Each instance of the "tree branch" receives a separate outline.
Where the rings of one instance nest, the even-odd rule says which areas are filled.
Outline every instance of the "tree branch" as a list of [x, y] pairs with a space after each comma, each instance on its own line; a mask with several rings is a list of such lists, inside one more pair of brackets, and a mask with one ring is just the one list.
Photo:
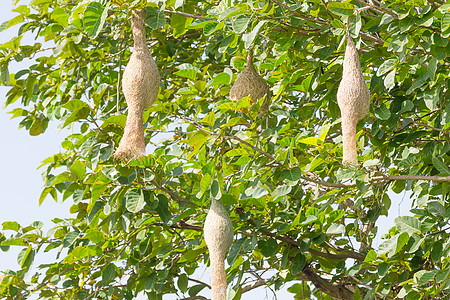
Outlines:
[[[351, 258], [355, 259], [359, 261], [364, 261], [365, 255], [352, 251], [342, 250], [343, 252], [335, 254], [331, 253], [326, 253], [310, 248], [307, 252], [324, 258], [333, 259], [342, 259]], [[258, 230], [264, 235], [272, 237], [280, 241], [287, 243], [296, 247], [300, 249], [300, 243], [290, 238], [291, 237], [281, 236], [271, 232], [264, 229]], [[247, 221], [254, 227], [257, 227], [257, 223], [251, 219]]]
[[242, 293], [243, 293], [247, 292], [251, 290], [267, 284], [269, 281], [269, 279], [262, 279], [257, 281], [252, 284], [246, 286], [242, 288]]
[[335, 299], [340, 300], [353, 300], [353, 292], [352, 292], [344, 286], [340, 284], [332, 284], [327, 280], [321, 277], [314, 272], [315, 271], [306, 265], [302, 272], [318, 289], [327, 294]]
[[156, 186], [157, 188], [158, 189], [168, 194], [178, 200], [178, 201], [186, 203], [192, 205], [199, 206], [193, 203], [189, 200], [185, 198], [180, 196], [172, 191], [165, 188], [161, 186], [153, 180], [152, 179], [151, 184], [152, 184]]
[[360, 3], [364, 5], [364, 6], [368, 6], [371, 9], [379, 13], [383, 12], [391, 16], [396, 19], [400, 18], [394, 13], [383, 8], [379, 7], [376, 6], [361, 0], [355, 0], [355, 1]]
[[[373, 183], [381, 181], [400, 180], [424, 180], [442, 182], [450, 182], [450, 176], [445, 177], [443, 176], [428, 176], [406, 175], [391, 175], [383, 174], [382, 176], [372, 177], [369, 181]], [[236, 140], [245, 145], [265, 156], [275, 164], [284, 168], [287, 169], [283, 164], [270, 154], [255, 146], [245, 141], [238, 137], [231, 135], [225, 135], [224, 138]], [[320, 185], [332, 188], [349, 188], [356, 187], [356, 183], [350, 184], [345, 184], [333, 183], [325, 181], [321, 181], [305, 176], [301, 176], [301, 179]], [[211, 131], [204, 128], [198, 123], [183, 116], [182, 115], [183, 120], [193, 125], [202, 131], [215, 136], [220, 136], [216, 133]]]
[[164, 10], [165, 13], [181, 15], [181, 16], [188, 17], [195, 19], [209, 19], [214, 20], [212, 19], [204, 16], [191, 14], [183, 12], [177, 11], [168, 10]]
[[438, 131], [446, 135], [450, 135], [450, 132], [442, 129], [431, 126], [426, 124], [420, 123], [412, 119], [406, 118], [401, 117], [401, 119], [411, 123], [417, 126], [419, 126], [427, 128], [433, 130]]

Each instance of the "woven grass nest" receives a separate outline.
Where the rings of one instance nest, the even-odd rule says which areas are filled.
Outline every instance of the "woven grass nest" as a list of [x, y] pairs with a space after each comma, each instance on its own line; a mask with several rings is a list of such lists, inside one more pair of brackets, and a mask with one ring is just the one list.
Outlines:
[[342, 122], [341, 120], [343, 140], [343, 157], [342, 162], [344, 166], [354, 166], [358, 164], [356, 138], [356, 127], [358, 120], [362, 119], [368, 112], [370, 105], [370, 97], [368, 89], [362, 73], [357, 50], [351, 37], [347, 35], [347, 44], [344, 58], [342, 79], [339, 86], [337, 94], [337, 101], [341, 112]]
[[212, 200], [211, 206], [204, 223], [204, 236], [210, 255], [211, 279], [212, 296], [211, 300], [226, 300], [227, 292], [227, 288], [225, 266], [225, 257], [232, 244], [234, 232], [231, 220], [227, 211], [220, 200]]
[[270, 90], [269, 86], [263, 78], [259, 75], [254, 66], [253, 61], [253, 49], [248, 53], [246, 67], [238, 77], [235, 82], [230, 91], [230, 100], [239, 100], [247, 96], [249, 96], [255, 102], [259, 101], [261, 98], [265, 97], [265, 98], [259, 110], [257, 118], [262, 118], [267, 112], [269, 108], [270, 104]]
[[143, 124], [143, 111], [154, 103], [157, 97], [159, 90], [160, 75], [157, 67], [147, 46], [145, 26], [146, 9], [140, 10], [133, 10], [131, 14], [131, 24], [134, 41], [134, 45], [133, 52], [123, 74], [122, 87], [128, 107], [128, 114], [123, 136], [118, 148], [114, 154], [114, 158], [124, 161], [139, 157], [145, 154], [145, 136]]

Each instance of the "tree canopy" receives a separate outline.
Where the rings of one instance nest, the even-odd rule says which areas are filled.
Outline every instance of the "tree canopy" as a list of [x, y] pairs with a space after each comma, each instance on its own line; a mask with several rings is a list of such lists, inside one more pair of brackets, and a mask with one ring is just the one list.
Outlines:
[[[21, 119], [20, 126], [34, 136], [44, 133], [50, 121], [74, 129], [61, 145], [63, 151], [45, 159], [41, 166], [45, 180], [39, 203], [50, 197], [58, 201], [71, 201], [72, 219], [54, 218], [52, 231], [42, 232], [42, 223], [19, 224], [13, 220], [1, 224], [0, 248], [21, 247], [18, 270], [5, 270], [0, 286], [1, 299], [24, 299], [35, 294], [41, 299], [133, 299], [139, 294], [155, 300], [171, 294], [180, 299], [207, 299], [210, 285], [191, 276], [196, 270], [210, 262], [201, 229], [212, 199], [220, 199], [229, 211], [236, 235], [227, 257], [228, 299], [242, 299], [250, 289], [268, 287], [275, 291], [287, 284], [295, 299], [445, 299], [450, 297], [449, 183], [450, 179], [450, 63], [450, 4], [439, 0], [334, 1], [322, 0], [217, 1], [33, 0], [26, 6], [15, 0], [17, 16], [1, 25], [1, 31], [15, 26], [18, 35], [0, 46], [0, 82], [9, 88], [5, 105], [15, 107], [11, 115]], [[146, 6], [147, 41], [162, 78], [158, 100], [144, 112], [147, 155], [122, 164], [111, 157], [123, 134], [128, 109], [121, 89], [121, 76], [132, 51], [130, 10]], [[371, 98], [370, 112], [357, 126], [359, 166], [343, 168], [341, 122], [336, 96], [341, 77], [346, 32], [354, 39]], [[255, 104], [247, 97], [235, 102], [229, 99], [230, 87], [244, 67], [247, 54], [253, 48], [255, 67], [271, 87], [271, 105], [265, 118], [257, 118], [262, 99]], [[411, 192], [411, 216], [399, 216], [378, 247], [373, 246], [380, 216], [387, 216], [391, 203], [387, 191]], [[48, 250], [59, 254], [55, 262], [38, 266], [38, 273], [30, 272], [35, 257]], [[22, 61], [30, 62], [28, 67], [11, 75], [8, 67]], [[34, 44], [23, 43], [23, 36], [37, 37]]]

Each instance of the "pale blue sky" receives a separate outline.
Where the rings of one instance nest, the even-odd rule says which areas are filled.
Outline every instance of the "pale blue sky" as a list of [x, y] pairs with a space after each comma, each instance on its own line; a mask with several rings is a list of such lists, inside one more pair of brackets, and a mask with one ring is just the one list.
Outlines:
[[[69, 216], [70, 199], [63, 203], [57, 203], [49, 197], [40, 207], [38, 201], [43, 185], [41, 170], [36, 170], [42, 160], [51, 155], [60, 151], [60, 144], [68, 132], [57, 133], [55, 123], [50, 123], [49, 127], [45, 133], [36, 137], [30, 136], [26, 130], [17, 130], [20, 118], [11, 120], [7, 112], [14, 108], [14, 106], [4, 109], [5, 95], [8, 90], [8, 87], [0, 87], [0, 139], [1, 143], [0, 152], [0, 201], [1, 205], [0, 216], [0, 225], [5, 221], [17, 221], [22, 225], [28, 225], [37, 220], [44, 222], [44, 232], [51, 227], [51, 219], [55, 217], [63, 218]], [[392, 204], [390, 211], [391, 218], [381, 218], [378, 223], [383, 225], [379, 228], [378, 237], [387, 232], [393, 224], [393, 220], [396, 216], [408, 214], [410, 203], [409, 196], [404, 197], [390, 193]], [[20, 248], [13, 248], [6, 253], [0, 251], [0, 270], [11, 269], [15, 270], [19, 268], [16, 258]], [[244, 295], [243, 299], [272, 299], [272, 293], [269, 289], [260, 288]], [[0, 14], [0, 24], [13, 17], [11, 0], [3, 0], [4, 4]], [[0, 34], [0, 43], [7, 41], [16, 34], [18, 27], [14, 27]], [[38, 253], [36, 265], [53, 260], [53, 255]], [[278, 295], [278, 299], [293, 299], [293, 295], [286, 292], [287, 285]], [[209, 270], [201, 268], [200, 272], [206, 271], [198, 276], [209, 283]], [[11, 74], [19, 70], [12, 65], [10, 70]], [[165, 297], [165, 300], [176, 299], [172, 297]]]

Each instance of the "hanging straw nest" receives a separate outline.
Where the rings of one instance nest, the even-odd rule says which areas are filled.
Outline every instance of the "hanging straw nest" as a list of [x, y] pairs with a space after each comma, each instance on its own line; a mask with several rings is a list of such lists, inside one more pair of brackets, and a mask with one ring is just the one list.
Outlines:
[[347, 35], [347, 44], [344, 58], [342, 79], [339, 86], [337, 94], [337, 101], [341, 111], [342, 122], [341, 120], [343, 140], [343, 166], [357, 165], [356, 128], [357, 122], [367, 114], [370, 104], [370, 97], [368, 89], [362, 73], [357, 50], [351, 37]]
[[204, 233], [205, 241], [209, 250], [210, 256], [211, 278], [212, 296], [211, 300], [226, 300], [227, 289], [225, 266], [225, 261], [226, 254], [232, 244], [234, 232], [231, 220], [226, 209], [220, 201], [216, 200], [212, 200], [212, 204], [205, 220], [204, 229]]
[[143, 113], [144, 109], [149, 107], [153, 104], [157, 97], [159, 89], [160, 76], [155, 62], [147, 46], [146, 38], [145, 23], [146, 11], [145, 8], [141, 10], [133, 10], [131, 17], [131, 24], [134, 40], [134, 47], [133, 52], [123, 74], [122, 87], [128, 107], [128, 114], [123, 136], [119, 146], [114, 155], [115, 158], [125, 161], [142, 156], [145, 152], [145, 137], [143, 123]]
[[262, 97], [266, 97], [265, 98], [259, 110], [258, 114], [258, 118], [263, 117], [267, 112], [269, 108], [270, 104], [270, 90], [268, 85], [264, 79], [259, 75], [255, 68], [253, 64], [253, 48], [248, 54], [247, 59], [247, 63], [245, 68], [239, 76], [232, 87], [230, 91], [230, 100], [239, 100], [249, 95], [254, 102], [259, 101]]

